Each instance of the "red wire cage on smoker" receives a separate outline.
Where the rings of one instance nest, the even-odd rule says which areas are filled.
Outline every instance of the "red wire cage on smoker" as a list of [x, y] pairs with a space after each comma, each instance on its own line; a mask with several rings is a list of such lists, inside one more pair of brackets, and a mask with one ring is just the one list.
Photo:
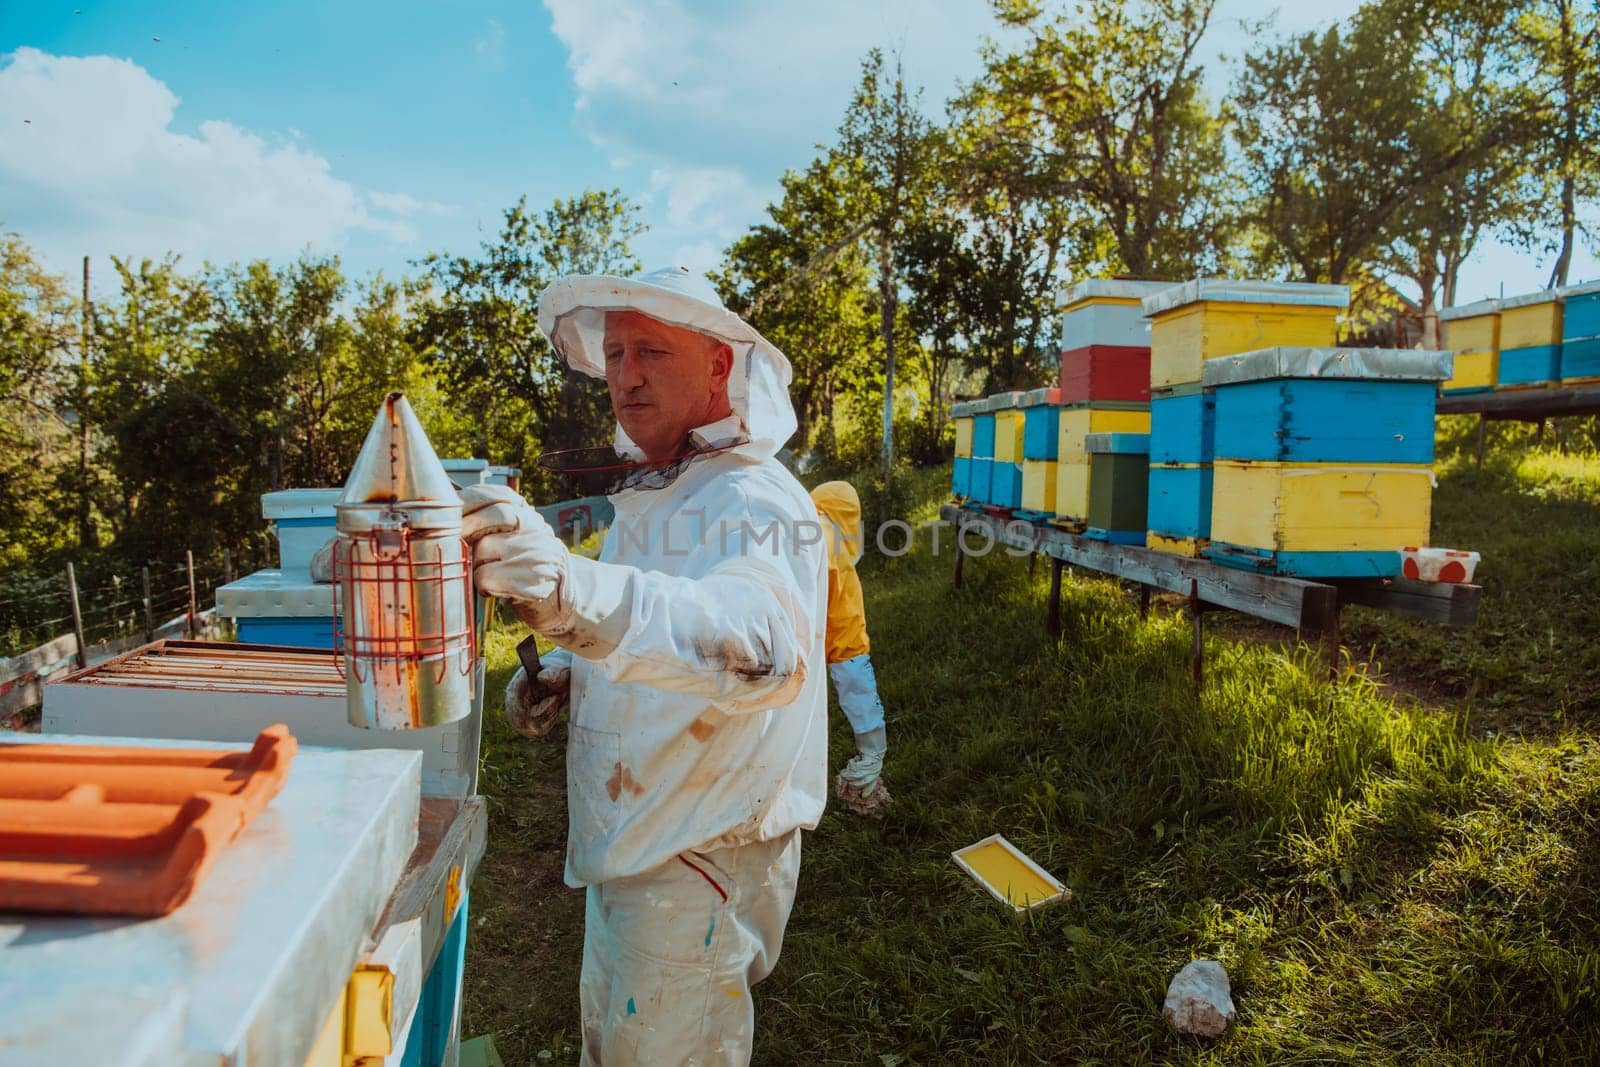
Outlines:
[[470, 714], [477, 647], [470, 549], [456, 531], [414, 531], [399, 512], [391, 512], [365, 532], [341, 534], [333, 551], [336, 663], [346, 682], [352, 724], [379, 729], [405, 729], [442, 725]]

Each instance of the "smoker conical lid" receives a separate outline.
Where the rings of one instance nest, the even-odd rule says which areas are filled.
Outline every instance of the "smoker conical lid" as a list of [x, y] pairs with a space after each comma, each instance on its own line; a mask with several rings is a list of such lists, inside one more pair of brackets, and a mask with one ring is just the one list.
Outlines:
[[387, 396], [375, 419], [344, 488], [340, 505], [363, 505], [393, 503], [460, 506], [460, 498], [403, 393], [393, 392]]

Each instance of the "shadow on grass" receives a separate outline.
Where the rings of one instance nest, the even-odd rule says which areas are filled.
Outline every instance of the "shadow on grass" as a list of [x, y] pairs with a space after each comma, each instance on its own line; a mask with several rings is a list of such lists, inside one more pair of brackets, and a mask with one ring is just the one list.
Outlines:
[[[1346, 644], [1361, 656], [1371, 655], [1387, 670], [1424, 681], [1431, 690], [1460, 699], [1476, 732], [1557, 734], [1575, 723], [1591, 729], [1600, 717], [1600, 476], [1575, 477], [1552, 457], [1494, 454], [1480, 471], [1461, 458], [1445, 466], [1434, 500], [1434, 544], [1478, 550], [1484, 556], [1476, 578], [1485, 590], [1478, 625], [1470, 630], [1448, 629], [1384, 613], [1351, 608], [1346, 623]], [[1585, 467], [1581, 459], [1564, 465]]]

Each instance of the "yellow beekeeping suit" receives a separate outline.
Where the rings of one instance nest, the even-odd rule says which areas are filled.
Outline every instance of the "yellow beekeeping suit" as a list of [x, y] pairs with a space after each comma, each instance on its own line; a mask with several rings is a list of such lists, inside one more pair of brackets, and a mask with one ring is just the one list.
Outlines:
[[855, 566], [862, 553], [861, 506], [856, 490], [845, 481], [831, 481], [818, 486], [810, 492], [822, 523], [829, 567], [826, 645], [827, 663], [839, 663], [870, 652], [862, 588]]

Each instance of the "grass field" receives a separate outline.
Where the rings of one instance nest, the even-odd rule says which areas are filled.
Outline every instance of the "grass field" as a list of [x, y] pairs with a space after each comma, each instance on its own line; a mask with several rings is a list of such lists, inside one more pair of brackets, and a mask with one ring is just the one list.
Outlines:
[[[1352, 661], [1365, 668], [1336, 686], [1291, 632], [1219, 624], [1207, 642], [1208, 678], [1198, 693], [1188, 677], [1188, 623], [1166, 609], [1141, 622], [1130, 594], [1103, 578], [1069, 576], [1059, 642], [1044, 635], [1045, 569], [1000, 553], [968, 562], [963, 589], [950, 588], [951, 556], [918, 551], [864, 570], [875, 661], [890, 718], [892, 814], [874, 823], [831, 809], [806, 841], [800, 893], [780, 964], [758, 991], [758, 1063], [1373, 1063], [1483, 1064], [1600, 1062], [1600, 613], [1589, 594], [1600, 567], [1600, 460], [1496, 453], [1482, 472], [1449, 458], [1436, 496], [1435, 543], [1483, 551], [1484, 614], [1476, 632], [1460, 633], [1354, 610], [1346, 623]], [[510, 737], [496, 714], [486, 722], [482, 790], [491, 800], [490, 848], [473, 890], [464, 1034], [492, 1033], [506, 1064], [574, 1063], [583, 898], [560, 884], [565, 829], [562, 746]], [[951, 850], [999, 831], [1072, 886], [1072, 899], [1017, 920], [980, 892], [949, 860]], [[1230, 970], [1239, 1021], [1215, 1044], [1176, 1036], [1159, 1014], [1166, 981], [1193, 957], [1217, 958]], [[494, 693], [510, 673], [515, 633], [491, 639]], [[915, 485], [924, 518], [942, 496], [944, 472], [923, 473]], [[833, 711], [831, 768], [849, 756], [849, 733]]]

